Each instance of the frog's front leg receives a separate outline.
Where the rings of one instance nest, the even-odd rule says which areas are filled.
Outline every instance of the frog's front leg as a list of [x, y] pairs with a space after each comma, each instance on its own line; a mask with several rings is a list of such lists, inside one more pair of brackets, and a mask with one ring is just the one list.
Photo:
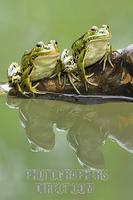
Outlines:
[[34, 94], [38, 92], [37, 91], [35, 88], [37, 87], [39, 83], [35, 84], [37, 85], [32, 86], [32, 82], [30, 77], [31, 71], [32, 73], [33, 66], [28, 66], [24, 72], [22, 74], [21, 88], [23, 88], [23, 90], [22, 94], [25, 95], [30, 93]]
[[18, 92], [22, 94], [23, 93], [22, 89], [20, 85], [21, 85], [21, 75], [17, 74], [15, 75], [13, 75], [11, 79], [11, 84], [12, 82], [13, 89], [16, 95]]
[[97, 84], [92, 82], [87, 79], [90, 78], [95, 74], [93, 73], [89, 75], [86, 75], [84, 61], [84, 59], [86, 51], [87, 50], [83, 49], [80, 54], [77, 62], [77, 67], [78, 67], [81, 78], [85, 86], [86, 92], [88, 89], [88, 85], [86, 84], [89, 84], [93, 86], [99, 86]]
[[103, 57], [100, 62], [101, 64], [103, 61], [103, 70], [104, 72], [106, 65], [107, 60], [113, 69], [114, 67], [114, 66], [111, 60], [112, 47], [109, 43], [108, 46], [107, 46], [105, 55]]

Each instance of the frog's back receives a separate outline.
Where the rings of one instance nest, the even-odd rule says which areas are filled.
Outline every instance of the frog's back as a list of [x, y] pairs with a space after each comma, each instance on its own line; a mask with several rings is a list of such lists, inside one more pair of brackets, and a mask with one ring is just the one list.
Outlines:
[[84, 45], [84, 39], [83, 39], [85, 35], [86, 34], [83, 35], [79, 38], [73, 43], [71, 49], [72, 47], [72, 51], [73, 55], [79, 54], [81, 51]]
[[32, 50], [26, 50], [23, 55], [21, 59], [21, 72], [25, 71], [25, 70], [29, 65], [29, 59], [31, 56], [31, 54]]

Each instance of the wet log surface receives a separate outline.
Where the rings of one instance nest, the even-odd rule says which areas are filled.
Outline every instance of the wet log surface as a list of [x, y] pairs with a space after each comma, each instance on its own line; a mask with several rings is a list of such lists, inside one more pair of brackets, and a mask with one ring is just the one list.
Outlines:
[[[74, 89], [70, 83], [69, 85], [69, 83], [64, 86], [59, 84], [58, 79], [45, 79], [40, 81], [37, 89], [40, 91], [45, 91], [48, 93], [44, 94], [40, 94], [30, 97], [31, 98], [48, 99], [52, 99], [68, 101], [82, 103], [98, 103], [114, 101], [128, 101], [132, 102], [133, 100], [133, 44], [132, 44], [127, 47], [114, 52], [112, 52], [111, 57], [112, 62], [114, 66], [113, 68], [107, 61], [105, 69], [103, 72], [103, 63], [98, 62], [90, 67], [86, 68], [86, 74], [90, 74], [94, 73], [94, 76], [93, 76], [89, 79], [90, 81], [98, 84], [98, 86], [96, 86], [88, 85], [88, 91], [86, 91], [83, 83], [81, 82], [75, 82], [76, 87], [77, 87], [81, 94], [79, 96]], [[14, 96], [11, 89], [10, 89], [9, 94], [10, 96]], [[19, 94], [15, 96], [25, 98], [27, 97], [23, 97]]]

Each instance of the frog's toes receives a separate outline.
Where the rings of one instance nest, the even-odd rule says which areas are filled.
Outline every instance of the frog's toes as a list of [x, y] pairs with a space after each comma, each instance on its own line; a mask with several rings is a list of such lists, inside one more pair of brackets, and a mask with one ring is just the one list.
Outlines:
[[40, 84], [38, 83], [33, 86], [30, 88], [34, 88], [34, 89]]
[[114, 65], [111, 60], [111, 57], [109, 55], [108, 60], [108, 61], [112, 68], [114, 68]]
[[113, 69], [114, 67], [114, 66], [111, 60], [111, 53], [108, 53], [108, 51], [100, 61], [99, 63], [101, 64], [103, 61], [103, 71], [105, 71], [107, 60]]
[[30, 92], [23, 91], [21, 94], [26, 97], [30, 97], [31, 92], [30, 94]]
[[76, 86], [75, 85], [72, 77], [71, 74], [68, 74], [68, 77], [70, 82], [77, 94], [81, 94], [80, 93]]
[[86, 75], [85, 77], [85, 81], [90, 85], [94, 86], [98, 86], [98, 84], [91, 81], [88, 79], [90, 78], [95, 74], [93, 73], [89, 75]]

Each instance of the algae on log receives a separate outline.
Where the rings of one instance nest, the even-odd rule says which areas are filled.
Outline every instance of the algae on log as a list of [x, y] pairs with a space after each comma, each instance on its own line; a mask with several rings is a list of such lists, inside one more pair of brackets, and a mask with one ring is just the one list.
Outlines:
[[[86, 102], [89, 97], [96, 98], [104, 99], [113, 97], [115, 100], [120, 99], [118, 100], [123, 99], [132, 101], [133, 95], [133, 44], [132, 44], [127, 47], [123, 49], [120, 49], [117, 51], [112, 52], [111, 56], [111, 60], [114, 66], [115, 67], [112, 67], [109, 62], [106, 62], [106, 66], [104, 72], [103, 69], [103, 63], [98, 62], [93, 65], [90, 67], [86, 68], [86, 74], [90, 74], [94, 73], [94, 75], [90, 78], [90, 82], [91, 81], [98, 84], [98, 86], [96, 86], [88, 85], [88, 91], [86, 91], [83, 83], [78, 81], [74, 83], [76, 87], [77, 87], [81, 94], [82, 95], [78, 95], [70, 83], [69, 83], [64, 86], [60, 85], [57, 78], [51, 79], [46, 79], [40, 80], [39, 84], [37, 88], [40, 91], [44, 91], [48, 92], [46, 94], [36, 95], [31, 98], [37, 98], [60, 99], [69, 101], [82, 101], [82, 100]], [[9, 95], [13, 95], [11, 90], [10, 89]], [[19, 93], [17, 96], [20, 97]]]

